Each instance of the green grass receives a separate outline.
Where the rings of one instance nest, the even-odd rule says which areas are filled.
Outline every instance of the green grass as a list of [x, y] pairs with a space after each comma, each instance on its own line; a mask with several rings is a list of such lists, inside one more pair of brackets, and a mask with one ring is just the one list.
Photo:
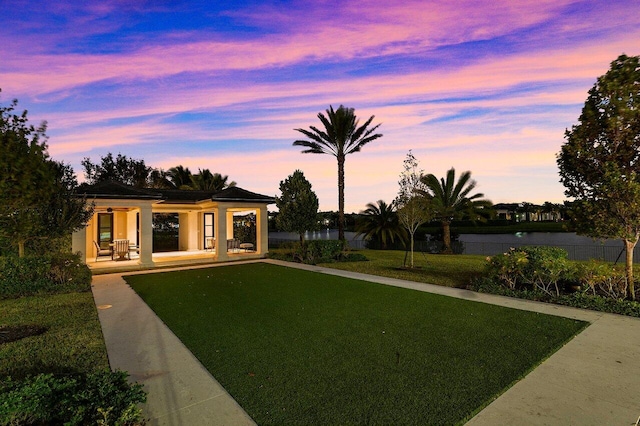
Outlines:
[[47, 327], [47, 331], [40, 335], [27, 337], [17, 341], [0, 344], [0, 377], [9, 376], [20, 378], [30, 374], [47, 373], [91, 372], [109, 368], [106, 350], [95, 306], [91, 292], [61, 294], [25, 297], [17, 299], [0, 300], [0, 326], [35, 325]]
[[258, 424], [454, 424], [465, 420], [529, 371], [586, 325], [578, 321], [450, 298], [432, 294], [267, 264], [259, 263], [124, 277], [127, 281]]
[[419, 252], [414, 252], [414, 265], [418, 268], [410, 269], [402, 268], [405, 255], [405, 251], [389, 250], [361, 250], [357, 252], [364, 254], [370, 260], [361, 262], [344, 262], [321, 264], [321, 266], [337, 269], [364, 273], [381, 276], [451, 287], [466, 288], [472, 279], [482, 274], [486, 263], [486, 256], [476, 255], [455, 255], [423, 254]]

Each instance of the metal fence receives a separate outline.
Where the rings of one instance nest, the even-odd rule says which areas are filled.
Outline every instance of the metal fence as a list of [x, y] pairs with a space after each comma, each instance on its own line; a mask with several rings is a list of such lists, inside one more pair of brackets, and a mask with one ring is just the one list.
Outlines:
[[[594, 259], [612, 262], [624, 262], [624, 249], [622, 245], [616, 246], [606, 245], [594, 243], [593, 245], [574, 245], [544, 244], [548, 246], [559, 247], [567, 251], [569, 260], [587, 260]], [[486, 242], [454, 242], [452, 246], [455, 253], [469, 254], [491, 256], [502, 253], [506, 253], [511, 248], [517, 248], [532, 245], [526, 244], [495, 242], [488, 241]], [[415, 245], [414, 249], [416, 252], [431, 253], [437, 253], [441, 251], [441, 243], [426, 241], [415, 241]], [[347, 240], [351, 249], [379, 248], [381, 247], [373, 247], [362, 240]], [[281, 246], [285, 243], [290, 243], [295, 241], [283, 239], [273, 239], [269, 238], [269, 247], [277, 248]], [[388, 246], [387, 249], [405, 250], [404, 245], [396, 243]], [[634, 259], [640, 260], [640, 244], [634, 251]]]
[[[570, 245], [548, 244], [548, 246], [558, 247], [567, 251], [569, 259], [574, 260], [586, 260], [595, 259], [613, 262], [620, 261], [624, 262], [624, 246], [616, 246], [597, 244], [592, 245]], [[519, 244], [496, 242], [464, 242], [464, 254], [474, 254], [491, 256], [497, 254], [506, 252], [511, 248], [518, 248], [529, 244]], [[634, 259], [638, 259], [638, 255], [640, 255], [640, 247], [636, 247], [634, 251]]]

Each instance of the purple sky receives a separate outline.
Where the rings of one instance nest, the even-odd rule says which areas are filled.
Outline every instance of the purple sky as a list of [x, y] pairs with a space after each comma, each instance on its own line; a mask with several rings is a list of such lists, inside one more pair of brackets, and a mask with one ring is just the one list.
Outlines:
[[109, 152], [144, 160], [150, 166], [166, 168], [182, 164], [195, 172], [201, 167], [224, 174], [248, 190], [270, 195], [279, 194], [279, 182], [300, 168], [320, 198], [320, 210], [337, 210], [337, 168], [334, 156], [303, 154], [291, 143], [302, 135], [292, 129], [319, 124], [317, 113], [342, 104], [354, 108], [363, 123], [372, 114], [383, 136], [346, 160], [346, 212], [357, 212], [379, 199], [389, 202], [396, 196], [398, 179], [406, 153], [411, 149], [425, 172], [443, 177], [447, 169], [471, 170], [479, 191], [494, 202], [561, 202], [564, 198], [555, 161], [566, 128], [576, 123], [589, 88], [619, 54], [640, 55], [640, 3], [636, 0], [535, 0], [414, 1], [390, 2], [362, 1], [192, 1], [20, 1], [0, 2], [0, 104], [17, 97], [33, 122], [49, 121], [49, 151], [54, 159], [70, 163], [82, 178], [81, 160], [88, 156], [95, 162]]

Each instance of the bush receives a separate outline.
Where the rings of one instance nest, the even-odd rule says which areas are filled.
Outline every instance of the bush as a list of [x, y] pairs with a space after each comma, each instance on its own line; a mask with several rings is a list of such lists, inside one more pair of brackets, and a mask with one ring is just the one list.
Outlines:
[[625, 270], [603, 262], [593, 261], [587, 263], [582, 263], [578, 265], [576, 273], [577, 283], [581, 288], [583, 292], [620, 300], [625, 298], [627, 293], [627, 283]]
[[0, 257], [0, 299], [13, 298], [42, 293], [61, 293], [77, 291], [90, 291], [91, 273], [87, 266], [81, 261], [79, 254], [65, 253], [57, 253], [52, 255], [16, 257], [12, 256]]
[[141, 410], [135, 404], [146, 402], [146, 395], [140, 384], [127, 384], [127, 373], [120, 371], [103, 371], [95, 373], [71, 375], [56, 377], [50, 374], [42, 374], [17, 381], [9, 378], [0, 382], [0, 425], [43, 424], [57, 424], [74, 425], [99, 424], [137, 425], [143, 423]]
[[565, 250], [557, 247], [531, 247], [511, 248], [509, 252], [488, 258], [487, 274], [489, 279], [496, 281], [510, 290], [523, 289], [538, 290], [546, 294], [552, 294], [552, 289], [556, 296], [560, 294], [563, 282], [573, 278], [573, 271]]
[[312, 264], [333, 262], [343, 260], [344, 256], [344, 249], [345, 245], [340, 240], [310, 240], [302, 244], [299, 242], [292, 242], [281, 245], [280, 249], [269, 252], [269, 258], [281, 260]]
[[305, 263], [317, 263], [340, 260], [340, 258], [345, 246], [342, 240], [312, 240], [306, 243], [306, 250]]

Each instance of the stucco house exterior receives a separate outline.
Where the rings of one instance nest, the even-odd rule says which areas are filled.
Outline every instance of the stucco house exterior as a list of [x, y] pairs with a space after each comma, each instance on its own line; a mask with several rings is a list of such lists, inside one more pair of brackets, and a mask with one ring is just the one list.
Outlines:
[[[242, 258], [262, 258], [268, 251], [268, 220], [267, 205], [275, 202], [273, 197], [254, 193], [238, 187], [229, 187], [220, 191], [141, 189], [115, 182], [110, 181], [81, 187], [78, 193], [94, 206], [94, 214], [85, 228], [72, 234], [72, 250], [80, 253], [91, 269], [128, 266], [132, 269], [145, 269], [169, 263], [219, 262]], [[129, 249], [128, 253], [114, 253], [114, 248], [126, 239]], [[162, 225], [163, 247], [160, 247], [160, 225]]]

